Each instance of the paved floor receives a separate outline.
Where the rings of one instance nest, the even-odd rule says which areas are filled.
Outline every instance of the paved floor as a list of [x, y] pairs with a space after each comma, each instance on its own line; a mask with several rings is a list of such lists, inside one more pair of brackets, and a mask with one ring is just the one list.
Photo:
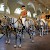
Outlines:
[[1, 39], [0, 40], [0, 50], [50, 50], [50, 31], [48, 35], [43, 35], [45, 36], [41, 37], [39, 35], [34, 37], [35, 42], [33, 43], [31, 43], [31, 42], [28, 35], [25, 36], [25, 38], [22, 43], [22, 48], [17, 48], [19, 47], [15, 48], [13, 47], [14, 43], [14, 38], [13, 40], [14, 37], [11, 38], [11, 44], [5, 44], [5, 36]]

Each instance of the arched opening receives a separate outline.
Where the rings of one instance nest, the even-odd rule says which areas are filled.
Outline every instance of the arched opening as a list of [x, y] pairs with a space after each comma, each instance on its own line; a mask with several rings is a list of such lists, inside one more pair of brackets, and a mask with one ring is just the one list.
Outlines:
[[20, 15], [21, 12], [21, 8], [16, 8], [14, 12], [16, 14]]
[[[0, 6], [0, 13], [4, 13], [4, 3], [1, 3]], [[10, 14], [10, 10], [8, 6], [7, 5], [6, 14]]]
[[30, 17], [31, 17], [31, 12], [29, 11], [27, 11], [27, 16]]
[[[21, 8], [16, 8], [14, 12], [16, 14], [20, 15], [21, 13]], [[30, 17], [31, 17], [31, 12], [29, 11], [27, 11], [27, 16]]]
[[0, 12], [3, 12], [4, 10], [4, 3], [1, 3], [0, 6]]

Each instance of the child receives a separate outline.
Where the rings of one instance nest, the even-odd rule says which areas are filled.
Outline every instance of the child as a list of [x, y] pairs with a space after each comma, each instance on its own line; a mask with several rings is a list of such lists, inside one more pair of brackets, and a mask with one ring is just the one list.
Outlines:
[[35, 33], [35, 26], [34, 25], [30, 25], [29, 28], [29, 32], [31, 41], [34, 42], [34, 38], [33, 40]]
[[8, 25], [6, 25], [6, 43], [10, 44], [10, 39], [11, 35], [10, 30], [10, 26]]
[[[22, 31], [22, 25], [20, 19], [18, 21], [18, 26], [16, 34], [16, 39], [15, 44], [18, 38], [19, 39], [19, 43], [18, 47], [22, 48], [21, 47], [21, 39], [22, 35], [21, 37]], [[16, 47], [16, 44], [13, 46]]]

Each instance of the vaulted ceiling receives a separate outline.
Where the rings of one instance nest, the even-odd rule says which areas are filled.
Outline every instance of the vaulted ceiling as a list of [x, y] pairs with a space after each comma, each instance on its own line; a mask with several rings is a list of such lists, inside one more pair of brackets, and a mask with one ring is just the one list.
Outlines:
[[[18, 7], [22, 7], [20, 6], [24, 4], [27, 8], [27, 9], [31, 11], [32, 13], [37, 11], [39, 8], [43, 11], [45, 11], [47, 8], [50, 9], [50, 0], [0, 0], [0, 4], [1, 3], [5, 2], [4, 3], [7, 1], [7, 5], [10, 9], [11, 14], [13, 14], [15, 9]], [[30, 5], [28, 5], [28, 3], [33, 3]], [[35, 8], [35, 9], [34, 10], [34, 8]]]

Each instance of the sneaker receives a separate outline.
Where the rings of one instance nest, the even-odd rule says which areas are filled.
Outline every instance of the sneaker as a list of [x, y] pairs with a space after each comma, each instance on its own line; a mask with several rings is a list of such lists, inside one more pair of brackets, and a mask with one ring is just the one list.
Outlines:
[[6, 41], [6, 45], [8, 43], [7, 39]]
[[10, 44], [10, 40], [9, 39], [8, 44]]
[[40, 35], [40, 37], [43, 37], [43, 35]]
[[32, 44], [34, 41], [35, 40], [32, 40]]
[[40, 36], [42, 36], [41, 33]]
[[16, 48], [16, 45], [14, 45], [14, 48]]
[[17, 47], [21, 48], [21, 44]]

